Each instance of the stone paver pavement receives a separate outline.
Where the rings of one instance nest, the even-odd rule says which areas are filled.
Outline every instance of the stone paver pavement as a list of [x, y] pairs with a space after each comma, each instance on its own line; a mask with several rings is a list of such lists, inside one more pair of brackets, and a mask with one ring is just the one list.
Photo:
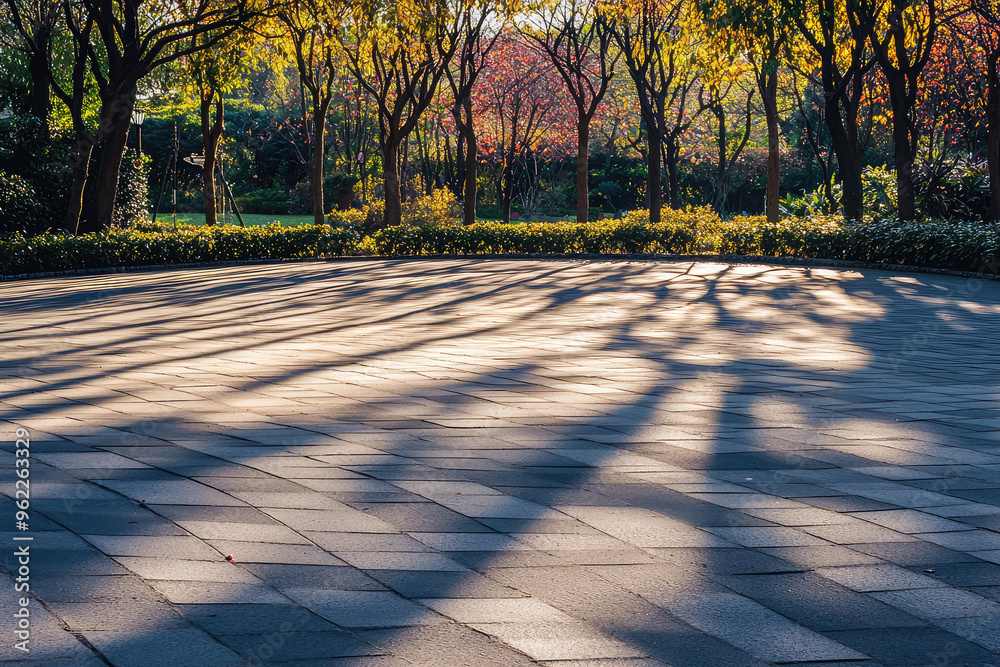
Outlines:
[[[4, 558], [2, 662], [22, 664], [217, 666], [252, 664], [620, 667], [1000, 665], [1000, 283], [934, 275], [703, 263], [453, 260], [284, 264], [57, 278], [0, 284], [0, 400]], [[30, 529], [15, 530], [15, 434], [19, 427], [31, 432]], [[15, 650], [17, 545], [30, 544], [30, 654]]]

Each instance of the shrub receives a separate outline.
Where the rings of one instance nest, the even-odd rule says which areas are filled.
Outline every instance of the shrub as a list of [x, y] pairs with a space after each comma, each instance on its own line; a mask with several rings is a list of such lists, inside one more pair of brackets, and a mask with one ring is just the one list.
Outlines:
[[241, 196], [240, 200], [244, 202], [245, 212], [250, 213], [274, 215], [284, 215], [290, 213], [290, 201], [288, 193], [280, 189], [264, 189], [249, 192]]
[[362, 209], [350, 209], [342, 211], [335, 210], [328, 214], [326, 218], [328, 224], [332, 227], [351, 230], [357, 232], [363, 231], [368, 213], [368, 208]]
[[381, 230], [371, 237], [375, 250], [381, 255], [412, 255], [454, 253], [466, 254], [547, 253], [682, 253], [688, 251], [694, 239], [693, 233], [682, 225], [671, 221], [665, 221], [653, 226], [638, 220], [621, 219], [596, 221], [585, 223], [556, 222], [552, 223], [523, 223], [479, 222], [465, 226], [429, 226], [419, 227], [404, 225]]
[[421, 227], [426, 226], [438, 226], [461, 225], [461, 207], [454, 194], [446, 188], [435, 189], [430, 195], [423, 195], [402, 204], [402, 220], [404, 224]]
[[42, 232], [52, 227], [61, 227], [67, 210], [75, 153], [72, 133], [57, 128], [48, 133], [35, 117], [14, 115], [0, 119], [0, 171], [4, 176], [0, 185], [3, 189], [0, 199], [0, 233], [18, 231], [29, 234]]
[[0, 270], [5, 275], [37, 272], [194, 262], [335, 256], [352, 254], [389, 255], [548, 253], [561, 254], [584, 253], [617, 254], [650, 253], [683, 254], [697, 252], [759, 256], [778, 256], [854, 260], [976, 271], [991, 261], [1000, 245], [1000, 228], [985, 223], [930, 221], [900, 223], [892, 219], [845, 222], [835, 215], [794, 218], [770, 224], [761, 215], [722, 220], [708, 209], [663, 210], [661, 223], [649, 224], [647, 211], [632, 211], [622, 219], [587, 222], [525, 223], [478, 222], [471, 225], [402, 225], [380, 230], [362, 238], [357, 227], [381, 210], [377, 205], [364, 210], [331, 213], [331, 225], [287, 227], [276, 225], [242, 228], [231, 225], [174, 227], [165, 223], [144, 222], [95, 234], [71, 236], [59, 232], [28, 236], [16, 233], [0, 238]]
[[359, 236], [352, 230], [310, 225], [284, 228], [278, 224], [245, 228], [232, 225], [218, 225], [211, 227], [180, 226], [176, 231], [171, 226], [160, 223], [144, 223], [131, 227], [75, 236], [58, 233], [49, 233], [33, 236], [14, 234], [0, 238], [0, 270], [5, 275], [40, 272], [198, 262], [247, 260], [277, 258], [292, 259], [321, 256], [340, 256], [354, 252]]

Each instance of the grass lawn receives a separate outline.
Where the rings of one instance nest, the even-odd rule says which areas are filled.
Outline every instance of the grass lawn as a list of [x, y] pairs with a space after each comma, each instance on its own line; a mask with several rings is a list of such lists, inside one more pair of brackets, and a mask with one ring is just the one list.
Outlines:
[[[313, 223], [313, 215], [283, 215], [251, 214], [243, 213], [242, 216], [247, 226], [268, 225], [276, 222], [284, 226], [296, 226]], [[177, 220], [178, 224], [199, 225], [205, 225], [205, 215], [201, 213], [177, 213]], [[172, 220], [172, 213], [159, 213], [156, 221], [170, 223]], [[227, 215], [226, 221], [232, 224], [240, 224], [234, 215]], [[218, 221], [222, 222], [221, 214]]]

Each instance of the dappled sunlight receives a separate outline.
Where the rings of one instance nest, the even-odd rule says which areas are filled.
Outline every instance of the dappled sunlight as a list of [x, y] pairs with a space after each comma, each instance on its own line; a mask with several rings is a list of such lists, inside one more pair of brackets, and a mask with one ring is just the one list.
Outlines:
[[[984, 438], [995, 412], [976, 413], [983, 423], [961, 432], [940, 420], [959, 407], [929, 393], [964, 382], [960, 370], [892, 363], [913, 324], [895, 319], [939, 284], [901, 283], [918, 294], [882, 291], [879, 273], [721, 264], [448, 261], [297, 264], [75, 279], [86, 289], [34, 289], [34, 283], [0, 285], [13, 306], [0, 336], [7, 348], [0, 398], [3, 419], [31, 428], [38, 442], [39, 510], [93, 545], [86, 558], [108, 558], [99, 571], [138, 578], [174, 605], [300, 604], [341, 628], [382, 628], [378, 646], [401, 646], [425, 629], [463, 623], [513, 646], [536, 646], [517, 622], [524, 613], [559, 636], [570, 626], [606, 651], [655, 656], [672, 665], [692, 646], [691, 626], [705, 629], [725, 664], [750, 664], [754, 658], [723, 642], [740, 640], [717, 623], [731, 604], [759, 621], [814, 643], [818, 656], [848, 655], [845, 648], [744, 597], [741, 574], [800, 573], [806, 548], [850, 549], [858, 539], [889, 544], [966, 539], [976, 554], [993, 550], [986, 531], [947, 517], [974, 516], [988, 506], [982, 479], [1000, 460]], [[917, 527], [907, 533], [889, 512], [843, 512], [823, 506], [843, 496], [847, 511], [873, 503], [917, 508]], [[943, 303], [940, 317], [985, 336], [997, 328], [985, 311], [954, 307]], [[615, 607], [636, 609], [656, 623], [637, 633], [633, 616], [601, 615], [589, 589], [602, 590]], [[840, 582], [874, 557], [857, 551], [858, 558], [821, 575]], [[922, 405], [890, 400], [897, 386], [929, 396]], [[956, 464], [968, 480], [952, 486], [940, 466]], [[110, 583], [95, 575], [87, 583], [97, 596]], [[942, 328], [938, 346], [955, 330]]]

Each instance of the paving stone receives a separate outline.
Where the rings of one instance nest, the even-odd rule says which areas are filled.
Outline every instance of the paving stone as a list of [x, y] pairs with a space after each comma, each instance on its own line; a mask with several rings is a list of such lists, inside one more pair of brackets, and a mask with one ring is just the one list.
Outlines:
[[116, 560], [133, 572], [148, 580], [196, 581], [242, 583], [258, 583], [254, 577], [233, 563], [226, 562], [220, 555], [220, 562], [216, 562], [180, 559], [133, 557], [117, 557]]
[[383, 586], [366, 574], [352, 567], [342, 566], [326, 566], [291, 564], [245, 564], [243, 568], [268, 584], [280, 590], [290, 588], [309, 587], [321, 590], [386, 590]]
[[346, 505], [336, 509], [268, 509], [266, 513], [298, 532], [309, 531], [341, 532], [358, 533], [389, 533], [394, 532], [393, 527], [378, 518], [357, 510], [352, 509]]
[[474, 598], [478, 599], [499, 598], [519, 598], [525, 596], [520, 591], [500, 584], [493, 580], [475, 572], [468, 571], [462, 572], [409, 571], [404, 570], [371, 570], [370, 575], [379, 582], [407, 598]]
[[166, 630], [153, 633], [112, 632], [85, 632], [86, 639], [115, 665], [147, 665], [151, 667], [170, 667], [179, 664], [194, 666], [235, 666], [242, 662], [242, 658], [202, 631], [192, 628]]
[[973, 562], [941, 562], [934, 564], [931, 576], [952, 586], [959, 587], [996, 586], [1000, 585], [1000, 565], [988, 562], [977, 561]]
[[151, 586], [166, 599], [175, 604], [281, 604], [289, 601], [278, 592], [267, 585], [243, 583], [223, 583], [200, 581], [165, 581], [158, 580], [150, 582]]
[[877, 564], [873, 565], [858, 565], [852, 566], [815, 568], [817, 573], [853, 590], [861, 592], [887, 591], [926, 588], [935, 588], [947, 586], [945, 584], [925, 575], [914, 573], [895, 565], [887, 564]]
[[955, 634], [933, 628], [883, 628], [874, 630], [858, 630], [826, 633], [831, 638], [870, 656], [887, 667], [912, 667], [916, 665], [932, 665], [936, 662], [940, 664], [984, 667], [998, 664], [996, 656], [984, 648], [958, 638]]
[[184, 604], [177, 607], [179, 613], [214, 636], [251, 634], [261, 636], [277, 633], [286, 636], [296, 633], [328, 632], [337, 629], [331, 623], [300, 606], [289, 604], [256, 604], [252, 605], [232, 604], [210, 604], [204, 605]]
[[205, 522], [227, 524], [243, 524], [280, 526], [280, 522], [257, 509], [252, 507], [227, 507], [184, 505], [165, 505], [149, 504], [150, 509], [167, 518], [180, 524], [187, 522]]
[[760, 551], [738, 548], [712, 548], [708, 549], [646, 549], [646, 551], [672, 566], [694, 570], [703, 568], [712, 574], [755, 574], [797, 571], [799, 568], [788, 561], [773, 557]]
[[103, 485], [126, 496], [148, 505], [153, 504], [196, 504], [221, 507], [234, 506], [247, 506], [244, 502], [204, 485], [181, 478], [168, 481], [104, 481]]
[[308, 540], [298, 533], [284, 526], [255, 523], [233, 523], [210, 521], [179, 521], [178, 525], [189, 531], [194, 535], [204, 540], [233, 540], [285, 544], [308, 544]]
[[431, 553], [382, 552], [337, 552], [338, 557], [349, 564], [363, 570], [405, 570], [428, 571], [443, 571], [460, 572], [468, 569], [443, 554]]
[[317, 614], [345, 628], [381, 628], [436, 624], [447, 622], [445, 618], [425, 607], [391, 592], [345, 591], [308, 588], [289, 588], [284, 591], [286, 595]]
[[595, 508], [583, 506], [560, 506], [557, 508], [575, 518], [631, 545], [639, 547], [726, 547], [732, 544], [707, 532], [648, 510], [637, 508]]
[[923, 533], [915, 534], [915, 537], [958, 551], [973, 552], [1000, 549], [1000, 534], [984, 530], [973, 530], [968, 531], [945, 533]]
[[938, 619], [933, 621], [937, 626], [963, 638], [990, 651], [993, 655], [995, 661], [1000, 652], [1000, 628], [998, 628], [998, 616], [993, 613], [988, 615], [977, 617]]
[[878, 559], [906, 567], [929, 566], [937, 567], [944, 563], [957, 563], [974, 562], [978, 559], [973, 555], [948, 549], [921, 541], [899, 543], [857, 544], [850, 545], [851, 549], [871, 556]]
[[538, 600], [530, 598], [460, 599], [438, 598], [440, 599], [421, 599], [420, 602], [441, 614], [461, 623], [510, 623], [517, 622], [532, 623], [572, 622], [573, 618]]
[[83, 537], [104, 553], [113, 556], [127, 556], [169, 558], [192, 560], [219, 560], [220, 552], [195, 537], [185, 536], [120, 536], [84, 535]]
[[487, 533], [409, 533], [412, 537], [421, 543], [439, 551], [502, 551], [532, 549], [533, 548], [506, 535]]
[[513, 622], [509, 623], [469, 624], [474, 629], [492, 636], [526, 654], [534, 660], [564, 660], [606, 658], [645, 657], [643, 653], [582, 623], [569, 623], [533, 622], [526, 623]]
[[921, 618], [932, 619], [983, 617], [1000, 618], [1000, 605], [967, 591], [948, 588], [934, 588], [870, 593], [871, 596]]
[[[356, 634], [373, 645], [387, 650], [407, 660], [406, 664], [430, 665], [452, 665], [464, 667], [480, 667], [484, 665], [501, 665], [512, 667], [524, 667], [537, 664], [522, 653], [502, 644], [494, 639], [461, 625], [450, 624], [446, 625], [416, 626], [386, 630], [360, 630]], [[356, 667], [365, 667], [359, 663]]]
[[938, 517], [914, 510], [895, 510], [891, 511], [866, 512], [854, 514], [858, 518], [897, 531], [906, 533], [949, 532], [967, 530], [968, 526], [958, 522]]
[[891, 627], [925, 627], [925, 623], [888, 605], [893, 604], [876, 594], [871, 595], [888, 604], [880, 604], [869, 597], [833, 583], [816, 574], [807, 573], [765, 575], [719, 576], [713, 578], [734, 590], [810, 629], [821, 632], [839, 630]]
[[184, 628], [190, 625], [187, 621], [176, 613], [172, 607], [161, 602], [130, 601], [98, 602], [55, 603], [49, 604], [49, 608], [73, 631], [139, 632], [154, 632], [162, 630]]
[[783, 527], [742, 527], [734, 528], [719, 527], [709, 529], [732, 543], [754, 548], [765, 547], [783, 547], [821, 545], [827, 545], [826, 541], [805, 533], [798, 529]]
[[335, 629], [321, 632], [303, 632], [282, 629], [288, 626], [280, 625], [273, 631], [263, 635], [228, 635], [219, 638], [221, 642], [250, 661], [255, 661], [259, 664], [284, 664], [306, 660], [328, 660], [336, 658], [383, 655], [385, 651], [374, 646], [347, 632]]
[[[356, 532], [456, 532], [460, 533], [479, 532], [491, 532], [489, 528], [478, 522], [451, 509], [439, 505], [398, 503], [385, 503], [379, 504], [365, 503], [366, 512], [380, 518], [388, 530], [368, 531], [352, 531]], [[314, 528], [314, 530], [326, 530], [323, 528]]]
[[677, 599], [668, 607], [669, 611], [704, 632], [719, 637], [761, 659], [774, 662], [780, 662], [863, 659], [867, 656], [794, 623], [765, 607], [743, 596], [723, 593], [702, 594], [696, 598]]
[[858, 551], [855, 544], [850, 548], [834, 545], [820, 546], [788, 547], [761, 548], [760, 552], [788, 562], [800, 568], [810, 569], [851, 565], [872, 564], [880, 562], [876, 554], [862, 553]]
[[833, 543], [848, 545], [864, 543], [908, 542], [917, 539], [909, 535], [875, 525], [851, 523], [843, 524], [801, 527], [802, 531]]
[[[40, 577], [30, 583], [31, 590], [48, 603], [114, 603], [126, 601], [157, 602], [160, 598], [150, 586], [138, 577], [117, 575], [103, 576], [81, 575], [77, 576], [50, 576]], [[128, 572], [122, 568], [123, 574]]]

